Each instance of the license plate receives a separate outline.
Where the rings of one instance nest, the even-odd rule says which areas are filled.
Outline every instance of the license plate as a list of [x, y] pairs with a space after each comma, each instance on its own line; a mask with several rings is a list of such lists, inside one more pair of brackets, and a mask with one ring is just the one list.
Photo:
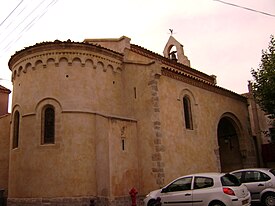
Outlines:
[[248, 203], [250, 201], [247, 199], [242, 201], [242, 205], [244, 205]]

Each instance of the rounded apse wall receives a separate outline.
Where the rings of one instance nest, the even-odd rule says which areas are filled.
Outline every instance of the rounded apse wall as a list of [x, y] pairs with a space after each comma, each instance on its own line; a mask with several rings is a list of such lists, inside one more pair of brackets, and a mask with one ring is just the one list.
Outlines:
[[16, 120], [12, 119], [11, 141], [17, 144], [11, 144], [9, 180], [9, 198], [61, 197], [92, 196], [96, 194], [95, 154], [95, 113], [107, 114], [108, 113], [119, 114], [121, 110], [120, 106], [112, 107], [119, 104], [123, 109], [121, 94], [121, 71], [123, 55], [94, 44], [56, 41], [37, 44], [26, 48], [13, 55], [9, 62], [9, 67], [12, 72], [13, 92], [12, 113]]

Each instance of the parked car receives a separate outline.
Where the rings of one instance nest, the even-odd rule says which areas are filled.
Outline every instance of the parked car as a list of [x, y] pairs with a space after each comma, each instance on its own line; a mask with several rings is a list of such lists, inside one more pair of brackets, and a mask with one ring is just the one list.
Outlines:
[[237, 170], [230, 173], [234, 174], [242, 183], [246, 185], [251, 194], [252, 203], [253, 202], [261, 202], [267, 206], [274, 206], [275, 204], [275, 169], [267, 168], [249, 168], [251, 169], [247, 169]]
[[144, 200], [144, 206], [150, 206], [160, 205], [164, 206], [166, 205], [173, 206], [249, 206], [251, 202], [250, 194], [246, 186], [240, 183], [240, 182], [234, 175], [221, 173], [202, 173], [198, 174], [193, 174], [185, 176], [180, 177], [176, 179], [163, 188], [158, 190], [153, 191], [148, 194]]

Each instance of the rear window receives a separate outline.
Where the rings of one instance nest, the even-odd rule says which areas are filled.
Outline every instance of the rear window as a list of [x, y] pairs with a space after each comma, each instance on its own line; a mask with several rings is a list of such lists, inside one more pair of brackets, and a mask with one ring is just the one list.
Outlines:
[[275, 177], [275, 169], [271, 169], [271, 170], [268, 171], [271, 172]]
[[201, 189], [211, 187], [214, 185], [214, 182], [212, 178], [204, 177], [195, 177], [194, 185], [194, 189]]
[[223, 186], [240, 186], [241, 184], [241, 182], [233, 175], [229, 174], [225, 174], [225, 175], [221, 177], [221, 182]]

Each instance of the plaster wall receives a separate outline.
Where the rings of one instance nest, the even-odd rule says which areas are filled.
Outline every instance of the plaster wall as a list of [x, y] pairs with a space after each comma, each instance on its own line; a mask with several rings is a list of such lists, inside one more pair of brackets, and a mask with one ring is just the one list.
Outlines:
[[[193, 85], [190, 80], [186, 81], [180, 81], [161, 74], [162, 64], [149, 58], [130, 51], [126, 50], [125, 55], [125, 69], [123, 73], [123, 79], [124, 85], [126, 95], [124, 99], [128, 102], [125, 109], [137, 118], [138, 135], [141, 147], [138, 149], [140, 168], [139, 166], [140, 182], [140, 193], [145, 194], [153, 189], [161, 187], [177, 177], [187, 174], [199, 172], [203, 172], [220, 171], [218, 136], [217, 135], [218, 124], [223, 115], [230, 114], [236, 118], [240, 127], [240, 148], [253, 154], [253, 143], [251, 138], [248, 117], [247, 105], [246, 101], [230, 97], [217, 92], [211, 91], [205, 88]], [[191, 97], [194, 129], [189, 131], [185, 128], [182, 97], [186, 94]], [[244, 159], [244, 165], [251, 160]]]
[[111, 188], [110, 181], [110, 154], [109, 147], [110, 141], [109, 143], [108, 119], [105, 118], [101, 116], [96, 116], [96, 123], [95, 121], [96, 129], [96, 145], [95, 143], [96, 151], [96, 160], [95, 164], [96, 170], [96, 179], [97, 185], [96, 192], [97, 190], [97, 195], [101, 197], [107, 197], [107, 198], [111, 195], [110, 186]]
[[139, 187], [136, 187], [140, 195], [145, 195], [149, 189], [155, 189], [156, 183], [157, 174], [154, 173], [152, 168], [154, 168], [157, 163], [153, 161], [153, 157], [155, 146], [154, 141], [156, 141], [156, 134], [154, 129], [156, 122], [160, 122], [159, 121], [158, 117], [154, 115], [154, 112], [152, 99], [156, 93], [152, 88], [151, 84], [154, 82], [155, 74], [160, 72], [160, 66], [157, 62], [152, 63], [150, 59], [135, 54], [131, 52], [126, 52], [125, 58], [127, 59], [127, 63], [125, 63], [125, 69], [123, 73], [123, 78], [125, 93], [127, 94], [124, 99], [127, 103], [125, 108], [129, 113], [129, 114], [137, 119], [137, 145], [132, 145], [136, 147], [137, 153], [137, 158], [136, 156], [138, 167], [138, 177]]
[[[32, 66], [24, 62], [13, 69], [18, 69], [17, 75], [14, 78], [13, 106], [20, 102], [24, 107], [24, 112], [28, 113], [34, 110], [36, 104], [45, 98], [55, 98], [62, 101], [62, 106], [63, 110], [90, 111], [96, 111], [115, 114], [119, 114], [122, 106], [121, 102], [120, 79], [119, 71], [116, 73], [107, 63], [100, 61], [97, 63], [93, 63], [97, 60], [87, 60], [84, 67], [80, 62], [79, 58], [75, 58], [70, 64], [68, 61], [71, 56], [65, 55], [55, 60], [59, 62], [57, 64], [53, 58], [58, 58], [54, 55], [49, 55], [40, 63], [39, 53], [37, 58], [31, 61]], [[20, 72], [20, 66], [25, 67], [25, 69]], [[24, 98], [31, 95], [31, 99]], [[115, 107], [112, 105], [118, 105]]]
[[[253, 153], [253, 144], [250, 138], [247, 105], [246, 101], [234, 98], [193, 85], [191, 81], [179, 81], [161, 74], [162, 64], [157, 61], [153, 61], [149, 58], [142, 56], [128, 50], [125, 55], [126, 63], [123, 78], [131, 79], [131, 81], [124, 81], [125, 87], [130, 97], [126, 98], [129, 103], [127, 106], [127, 111], [133, 111], [135, 116], [138, 120], [138, 136], [142, 138], [140, 161], [140, 178], [147, 181], [141, 181], [141, 194], [145, 194], [152, 190], [163, 186], [175, 178], [189, 173], [203, 172], [220, 171], [219, 153], [218, 136], [217, 137], [218, 123], [224, 114], [229, 114], [236, 117], [242, 133], [239, 140], [241, 149], [249, 151]], [[191, 97], [192, 105], [192, 111], [194, 130], [188, 130], [185, 128], [183, 112], [183, 104], [182, 99], [185, 94]]]
[[[140, 153], [140, 184], [141, 194], [145, 194], [153, 189], [161, 187], [168, 183], [175, 178], [187, 174], [199, 172], [203, 172], [220, 171], [219, 149], [217, 132], [220, 119], [225, 115], [230, 115], [236, 119], [236, 123], [240, 132], [239, 137], [240, 150], [245, 151], [247, 156], [242, 159], [244, 166], [252, 166], [256, 164], [256, 160], [254, 157], [254, 150], [247, 107], [247, 102], [238, 98], [228, 96], [221, 91], [217, 92], [193, 84], [191, 80], [181, 81], [171, 78], [161, 74], [162, 64], [144, 56], [138, 55], [133, 52], [126, 52], [125, 58], [127, 63], [125, 67], [124, 78], [128, 77], [132, 81], [124, 81], [128, 90], [130, 95], [135, 91], [135, 98], [128, 98], [129, 103], [127, 107], [129, 111], [133, 111], [135, 116], [138, 120], [138, 137], [142, 136], [142, 147], [139, 149]], [[185, 128], [182, 97], [186, 94], [191, 97], [192, 104], [193, 130], [188, 130]]]
[[[71, 196], [96, 195], [95, 168], [94, 130], [95, 132], [93, 115], [81, 114], [71, 114], [67, 113], [61, 115], [63, 125], [59, 130], [61, 135], [56, 138], [56, 144], [41, 145], [39, 130], [35, 128], [36, 122], [35, 116], [23, 117], [21, 127], [29, 129], [20, 131], [19, 147], [11, 150], [9, 189], [10, 189], [9, 197], [13, 198], [26, 197], [30, 198], [41, 197], [56, 197]], [[75, 126], [77, 121], [80, 125]]]
[[[198, 172], [203, 172], [220, 171], [217, 153], [219, 149], [217, 133], [218, 125], [219, 121], [224, 114], [231, 114], [237, 118], [241, 133], [239, 139], [240, 145], [240, 149], [251, 151], [253, 147], [251, 134], [249, 132], [249, 125], [248, 112], [246, 103], [208, 90], [203, 88], [197, 87], [181, 81], [177, 81], [162, 75], [159, 82], [160, 100], [161, 117], [163, 129], [163, 140], [165, 148], [165, 153], [164, 158], [166, 175], [164, 181], [169, 181], [179, 176]], [[183, 106], [183, 98], [186, 93], [189, 96], [191, 101], [193, 128], [192, 130], [185, 128]]]
[[0, 162], [0, 189], [4, 189], [5, 190], [5, 194], [4, 194], [7, 198], [8, 190], [8, 180], [9, 174], [8, 176], [9, 166], [9, 159], [10, 141], [10, 137], [9, 139], [10, 131], [10, 114], [5, 115], [1, 116], [0, 117]]
[[109, 143], [110, 159], [111, 189], [112, 193], [112, 197], [128, 196], [129, 192], [133, 187], [140, 191], [139, 184], [139, 176], [138, 167], [139, 169], [138, 148], [140, 147], [137, 135], [136, 127], [136, 123], [131, 121], [127, 121], [112, 119], [109, 122], [110, 128], [109, 137], [110, 145]]
[[1, 92], [0, 90], [0, 116], [3, 115], [7, 114], [8, 112], [8, 108], [9, 96], [9, 92]]
[[[117, 41], [111, 48], [124, 53], [123, 55], [101, 48], [90, 45], [68, 43], [56, 43], [41, 45], [23, 52], [13, 59], [11, 66], [13, 75], [13, 115], [16, 110], [20, 112], [20, 124], [19, 147], [11, 150], [9, 176], [9, 198], [16, 203], [16, 198], [51, 198], [96, 197], [108, 205], [115, 205], [115, 201], [120, 198], [129, 201], [129, 191], [132, 187], [136, 188], [141, 196], [152, 190], [163, 186], [176, 177], [190, 173], [197, 172], [219, 171], [219, 147], [217, 137], [218, 124], [223, 115], [229, 114], [235, 117], [240, 130], [240, 148], [252, 154], [247, 107], [246, 102], [223, 94], [219, 89], [214, 90], [208, 89], [209, 85], [199, 86], [197, 80], [188, 77], [184, 81], [166, 76], [162, 72], [164, 62], [137, 53], [130, 50], [129, 39], [123, 39], [121, 46]], [[43, 107], [48, 104], [54, 105], [56, 120], [56, 129], [55, 144], [41, 144], [42, 113]], [[194, 129], [186, 130], [184, 125], [182, 97], [186, 94], [190, 95]], [[243, 160], [245, 167], [247, 162], [253, 160], [248, 158]], [[108, 41], [103, 45], [107, 46], [113, 43]]]
[[[18, 110], [20, 114], [20, 123], [19, 146], [11, 150], [10, 177], [9, 182], [10, 198], [68, 197], [83, 196], [105, 196], [110, 195], [110, 179], [106, 178], [109, 174], [109, 157], [108, 153], [109, 145], [108, 124], [103, 124], [109, 116], [122, 116], [122, 112], [120, 71], [115, 70], [119, 64], [118, 60], [87, 52], [82, 56], [70, 51], [56, 50], [49, 53], [35, 52], [15, 63], [13, 69], [14, 90], [13, 95], [13, 111]], [[41, 144], [41, 118], [42, 107], [48, 104], [54, 105], [56, 113], [56, 144]], [[101, 116], [103, 120], [97, 117]]]

